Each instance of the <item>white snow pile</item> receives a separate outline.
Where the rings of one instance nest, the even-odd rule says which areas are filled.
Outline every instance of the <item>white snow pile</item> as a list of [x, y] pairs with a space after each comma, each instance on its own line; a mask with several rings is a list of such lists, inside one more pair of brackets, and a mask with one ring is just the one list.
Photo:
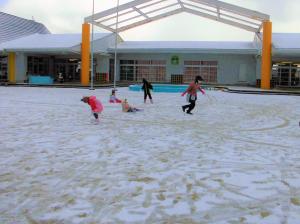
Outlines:
[[[300, 98], [296, 96], [277, 96], [243, 95], [214, 91], [207, 91], [207, 96], [199, 96], [193, 115], [184, 114], [181, 109], [181, 105], [185, 104], [185, 98], [176, 93], [153, 93], [154, 104], [143, 104], [143, 92], [131, 92], [121, 87], [117, 92], [117, 98], [128, 98], [129, 103], [145, 111], [134, 113], [122, 113], [120, 105], [107, 103], [111, 89], [101, 89], [93, 91], [80, 89], [0, 87], [0, 224], [49, 223], [75, 224], [80, 223], [103, 223], [107, 224], [124, 223], [136, 224], [145, 223], [208, 223], [217, 224], [240, 223], [255, 224], [259, 223], [270, 224], [282, 223], [297, 224], [300, 218]], [[105, 108], [100, 118], [100, 124], [96, 125], [91, 122], [92, 117], [88, 105], [80, 102], [81, 97], [86, 95], [96, 95], [103, 103]]]

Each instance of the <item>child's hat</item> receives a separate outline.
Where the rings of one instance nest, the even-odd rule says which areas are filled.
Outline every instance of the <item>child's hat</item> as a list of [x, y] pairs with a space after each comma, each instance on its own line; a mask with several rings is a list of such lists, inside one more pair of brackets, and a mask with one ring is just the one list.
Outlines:
[[84, 102], [88, 100], [89, 97], [85, 96], [80, 100]]

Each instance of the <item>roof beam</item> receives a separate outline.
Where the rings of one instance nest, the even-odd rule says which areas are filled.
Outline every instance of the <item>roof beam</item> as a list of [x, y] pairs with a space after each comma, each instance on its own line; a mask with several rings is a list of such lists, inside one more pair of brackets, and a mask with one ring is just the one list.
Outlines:
[[[93, 23], [98, 26], [113, 32], [116, 32], [115, 28], [116, 24], [117, 12], [119, 12], [119, 18], [121, 15], [122, 20], [117, 23], [122, 24], [118, 29], [120, 32], [163, 18], [183, 12], [189, 13], [206, 18], [253, 32], [260, 32], [262, 22], [270, 19], [269, 15], [264, 14], [256, 11], [237, 6], [217, 0], [174, 0], [170, 2], [172, 0], [134, 0], [125, 4], [104, 11], [85, 18], [85, 22]], [[166, 12], [168, 8], [173, 11]], [[162, 3], [174, 3], [172, 4], [160, 4]], [[174, 7], [178, 7], [178, 9], [174, 9]], [[152, 13], [154, 16], [150, 17]]]
[[258, 34], [263, 28], [263, 23], [261, 23], [258, 30]]
[[[128, 18], [124, 20], [122, 20], [118, 22], [119, 28], [118, 29], [122, 28], [121, 27], [120, 23], [121, 24], [131, 20], [141, 17], [143, 16], [139, 14], [139, 15], [129, 18]], [[116, 26], [117, 23], [115, 21], [115, 23], [108, 25], [108, 27], [112, 27]], [[147, 19], [149, 19], [148, 15], [146, 18]]]
[[177, 3], [175, 3], [162, 7], [159, 8], [148, 12], [145, 14], [149, 14], [160, 11], [161, 10], [169, 8], [177, 5]]
[[209, 9], [204, 8], [197, 5], [192, 4], [188, 3], [184, 3], [185, 5], [196, 8], [202, 10], [212, 13], [217, 14], [217, 11], [216, 11]]
[[243, 19], [236, 17], [223, 13], [220, 12], [219, 8], [217, 8], [217, 11], [212, 10], [197, 6], [198, 5], [188, 4], [190, 3], [185, 3], [185, 5], [197, 8], [198, 9], [206, 11], [211, 13], [216, 14], [216, 15], [220, 20], [222, 15], [223, 16], [236, 20], [240, 20], [239, 21], [253, 25], [258, 27], [262, 24], [254, 23], [254, 22]]
[[91, 22], [91, 24], [93, 24], [97, 26], [105, 29], [112, 32], [116, 32], [116, 30], [102, 24], [103, 23], [97, 22]]
[[[110, 15], [113, 14], [117, 13], [118, 10], [119, 12], [125, 10], [130, 9], [137, 6], [148, 2], [152, 0], [134, 0], [136, 1], [132, 1], [119, 6], [120, 7], [115, 7], [104, 11], [99, 13], [94, 14], [94, 20], [97, 20]], [[85, 22], [91, 22], [93, 20], [93, 16], [90, 16], [85, 18]], [[163, 0], [165, 1], [167, 0]]]
[[161, 14], [157, 16], [151, 17], [148, 19], [131, 24], [123, 27], [121, 27], [117, 30], [120, 32], [124, 32], [122, 31], [128, 30], [135, 27], [139, 26], [155, 21], [168, 17], [173, 15], [178, 14], [184, 11], [182, 8], [180, 8], [169, 12]]
[[[176, 3], [169, 5], [153, 10], [146, 13], [147, 14], [149, 14], [157, 12], [164, 9], [168, 9], [169, 8], [177, 5], [177, 3]], [[130, 19], [135, 19], [141, 16], [142, 15], [137, 15], [139, 16], [135, 16], [124, 20], [118, 22], [119, 24], [132, 20]], [[112, 24], [108, 26], [111, 27], [116, 25], [116, 23]], [[152, 18], [147, 15], [148, 18], [146, 19], [150, 19]], [[121, 27], [118, 28], [121, 29]]]
[[188, 0], [199, 4], [204, 4], [213, 7], [218, 8], [218, 7], [222, 10], [223, 10], [237, 14], [253, 19], [262, 21], [269, 20], [270, 18], [270, 16], [266, 14], [265, 14], [252, 10], [231, 4], [223, 2], [216, 0]]
[[[100, 21], [96, 21], [100, 23], [101, 23], [111, 20], [116, 19], [117, 15], [112, 15], [114, 16], [111, 16]], [[120, 17], [130, 13], [135, 12], [135, 11], [133, 8], [132, 10], [121, 13], [120, 12], [118, 16]], [[95, 20], [97, 20], [96, 18]]]
[[180, 1], [182, 0], [177, 0], [181, 7], [182, 8], [184, 8], [184, 6], [182, 2]]
[[150, 18], [148, 16], [139, 9], [137, 7], [133, 7], [134, 10], [138, 12], [138, 13], [146, 18]]
[[[159, 1], [153, 2], [153, 3], [142, 6], [139, 7], [140, 10], [151, 6], [156, 5], [163, 2], [168, 1], [166, 0], [161, 0]], [[151, 1], [153, 0], [149, 0]]]
[[262, 24], [255, 23], [251, 21], [243, 19], [233, 16], [223, 13], [220, 13], [220, 19], [221, 17], [221, 16], [229, 18], [236, 20], [240, 20], [239, 21], [253, 25], [257, 27], [260, 27], [261, 25]]
[[215, 16], [201, 12], [192, 9], [186, 8], [183, 10], [189, 13], [203, 17], [209, 19], [216, 21], [218, 21], [224, 23], [228, 25], [230, 25], [244, 29], [251, 32], [257, 32], [258, 30], [258, 29], [253, 27], [242, 24], [229, 20], [223, 18], [219, 18], [216, 16]]
[[[136, 6], [133, 6], [131, 10], [125, 12], [121, 12], [121, 14], [119, 9], [119, 14], [118, 16], [120, 17], [131, 13], [136, 11], [137, 12], [147, 18], [148, 18], [150, 17], [146, 15], [146, 14], [141, 11], [141, 9], [143, 9], [147, 7], [155, 5], [165, 1], [168, 1], [166, 0], [160, 0], [160, 1], [149, 4], [148, 5], [137, 8]], [[111, 16], [100, 21], [98, 21], [96, 22], [101, 23], [111, 20], [116, 19], [117, 15], [113, 15], [115, 16]], [[95, 18], [95, 14], [94, 16], [94, 20], [99, 20]], [[90, 17], [85, 18], [87, 19]], [[136, 18], [135, 16], [134, 18]]]

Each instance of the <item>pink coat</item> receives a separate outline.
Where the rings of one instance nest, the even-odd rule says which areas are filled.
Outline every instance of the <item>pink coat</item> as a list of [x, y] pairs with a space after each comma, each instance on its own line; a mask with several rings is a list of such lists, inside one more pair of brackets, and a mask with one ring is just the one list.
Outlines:
[[187, 93], [194, 96], [197, 96], [197, 90], [201, 91], [201, 92], [204, 96], [205, 92], [201, 87], [200, 84], [192, 83], [191, 83], [185, 92], [182, 93], [182, 97], [183, 96]]
[[98, 100], [97, 100], [95, 96], [90, 96], [88, 102], [88, 103], [90, 106], [92, 111], [96, 113], [101, 113], [103, 111], [103, 107], [102, 103]]
[[117, 98], [116, 97], [115, 95], [111, 95], [109, 101], [111, 103], [121, 103], [122, 101]]

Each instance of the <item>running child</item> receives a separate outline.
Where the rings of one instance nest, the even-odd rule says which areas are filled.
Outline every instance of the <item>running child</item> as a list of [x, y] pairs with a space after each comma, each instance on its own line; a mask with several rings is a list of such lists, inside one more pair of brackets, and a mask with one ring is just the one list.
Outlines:
[[188, 114], [192, 115], [191, 111], [193, 110], [196, 104], [197, 96], [197, 90], [201, 91], [201, 92], [204, 96], [205, 92], [200, 86], [203, 79], [201, 76], [196, 76], [194, 82], [190, 84], [186, 91], [182, 93], [182, 97], [183, 96], [187, 93], [187, 102], [191, 103], [190, 104], [182, 106], [182, 110]]

